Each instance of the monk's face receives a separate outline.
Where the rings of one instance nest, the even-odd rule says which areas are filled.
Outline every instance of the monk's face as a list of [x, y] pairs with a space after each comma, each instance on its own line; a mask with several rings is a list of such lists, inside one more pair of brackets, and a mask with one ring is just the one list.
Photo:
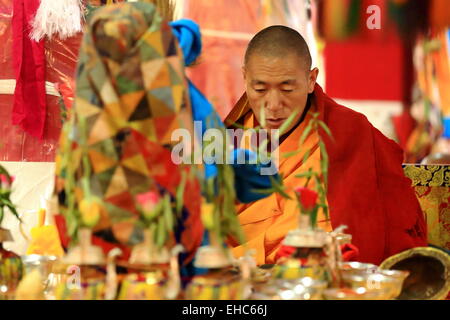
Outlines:
[[244, 76], [249, 104], [256, 118], [261, 125], [262, 116], [261, 108], [264, 108], [265, 124], [264, 128], [268, 130], [277, 129], [283, 124], [292, 113], [297, 112], [295, 118], [285, 132], [289, 131], [291, 128], [297, 124], [306, 106], [308, 94], [313, 92], [317, 77], [318, 69], [310, 71], [296, 54], [288, 54], [284, 56], [273, 56], [255, 53], [250, 58], [244, 68]]

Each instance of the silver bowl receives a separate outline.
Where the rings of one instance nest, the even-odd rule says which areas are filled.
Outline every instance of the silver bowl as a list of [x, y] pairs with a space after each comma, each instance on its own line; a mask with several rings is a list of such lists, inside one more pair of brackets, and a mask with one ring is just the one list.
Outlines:
[[369, 290], [364, 287], [357, 288], [332, 288], [324, 290], [323, 295], [326, 300], [379, 300], [383, 298], [386, 294], [386, 290], [374, 291]]
[[409, 272], [405, 271], [385, 272], [388, 270], [379, 270], [374, 273], [346, 274], [342, 275], [343, 282], [349, 287], [354, 289], [363, 287], [369, 291], [376, 291], [380, 292], [385, 290], [385, 294], [378, 298], [390, 300], [398, 297], [402, 289], [403, 283], [406, 278], [409, 274]]
[[342, 277], [347, 276], [363, 274], [374, 273], [378, 271], [378, 266], [372, 264], [356, 262], [341, 262], [338, 267], [339, 271], [342, 276]]

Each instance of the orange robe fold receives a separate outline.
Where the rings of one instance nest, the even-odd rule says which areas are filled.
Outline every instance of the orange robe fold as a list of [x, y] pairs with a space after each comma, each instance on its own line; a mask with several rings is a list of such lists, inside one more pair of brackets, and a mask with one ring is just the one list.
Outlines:
[[[353, 242], [360, 250], [359, 261], [378, 264], [391, 255], [413, 247], [427, 245], [425, 220], [409, 180], [404, 176], [402, 166], [403, 152], [394, 141], [388, 139], [369, 123], [365, 116], [337, 104], [323, 92], [317, 84], [313, 95], [311, 108], [303, 121], [289, 135], [279, 146], [279, 170], [284, 176], [284, 183], [292, 195], [292, 188], [303, 185], [305, 181], [294, 176], [311, 168], [320, 172], [320, 152], [317, 146], [320, 135], [326, 146], [329, 158], [328, 188], [327, 199], [330, 211], [330, 219], [326, 219], [322, 214], [318, 219], [320, 227], [328, 231], [341, 225], [349, 226], [346, 232], [353, 235]], [[247, 240], [245, 244], [239, 245], [230, 241], [234, 256], [242, 256], [247, 249], [255, 250], [258, 264], [275, 263], [275, 256], [287, 232], [296, 228], [299, 211], [295, 201], [287, 201], [279, 195], [273, 194], [268, 197], [249, 204], [237, 205], [237, 212]], [[245, 94], [224, 121], [229, 128], [235, 123], [241, 123], [247, 128], [256, 127]], [[322, 130], [311, 132], [303, 145], [299, 147], [299, 140], [313, 112], [319, 112], [321, 118], [332, 131], [333, 139], [328, 138]], [[297, 155], [285, 159], [283, 153], [300, 150]], [[306, 163], [301, 163], [306, 150], [312, 151]]]

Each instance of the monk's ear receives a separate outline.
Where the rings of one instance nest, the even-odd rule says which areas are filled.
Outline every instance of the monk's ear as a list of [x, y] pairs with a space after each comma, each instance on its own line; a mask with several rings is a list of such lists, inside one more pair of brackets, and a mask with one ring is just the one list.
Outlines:
[[318, 75], [319, 71], [319, 69], [317, 68], [315, 68], [309, 72], [308, 87], [308, 93], [312, 93], [314, 90]]
[[246, 80], [246, 69], [245, 64], [243, 67], [242, 65], [242, 69], [243, 79]]

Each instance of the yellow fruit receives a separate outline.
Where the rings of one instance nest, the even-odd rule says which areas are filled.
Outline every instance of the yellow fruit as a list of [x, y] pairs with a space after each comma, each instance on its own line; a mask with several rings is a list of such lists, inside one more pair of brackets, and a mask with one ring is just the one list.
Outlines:
[[81, 216], [82, 221], [85, 226], [92, 228], [96, 226], [100, 219], [101, 215], [101, 201], [96, 198], [92, 197], [87, 199], [86, 198], [82, 200], [79, 204], [79, 209]]

